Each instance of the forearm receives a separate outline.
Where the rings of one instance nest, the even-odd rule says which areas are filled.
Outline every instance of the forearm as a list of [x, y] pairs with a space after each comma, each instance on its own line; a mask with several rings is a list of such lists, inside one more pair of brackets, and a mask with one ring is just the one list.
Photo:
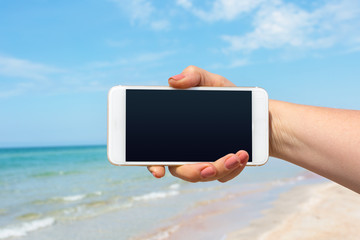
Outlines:
[[294, 104], [280, 101], [270, 100], [269, 106], [270, 122], [270, 154], [271, 156], [283, 159], [312, 171], [321, 175], [360, 193], [360, 111], [325, 108]]

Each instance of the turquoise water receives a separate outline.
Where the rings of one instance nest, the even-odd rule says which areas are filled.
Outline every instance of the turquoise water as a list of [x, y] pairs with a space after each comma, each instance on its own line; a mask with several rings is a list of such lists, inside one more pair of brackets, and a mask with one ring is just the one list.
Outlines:
[[[117, 217], [112, 219], [121, 231], [121, 236], [115, 239], [127, 239], [157, 228], [166, 223], [166, 219], [170, 219], [195, 206], [200, 202], [218, 197], [220, 193], [225, 194], [235, 191], [247, 191], [253, 188], [260, 188], [269, 183], [272, 187], [280, 186], [284, 183], [303, 179], [304, 170], [276, 159], [272, 159], [263, 167], [248, 167], [238, 178], [225, 184], [216, 182], [191, 184], [175, 178], [168, 174], [162, 179], [156, 179], [149, 173], [145, 167], [117, 167], [112, 165], [107, 161], [106, 152], [106, 146], [85, 146], [83, 147], [57, 147], [0, 149], [0, 239], [17, 238], [22, 239], [40, 234], [40, 230], [46, 229], [45, 233], [60, 227], [106, 217], [110, 219], [112, 213], [118, 213]], [[85, 233], [80, 239], [91, 239]]]

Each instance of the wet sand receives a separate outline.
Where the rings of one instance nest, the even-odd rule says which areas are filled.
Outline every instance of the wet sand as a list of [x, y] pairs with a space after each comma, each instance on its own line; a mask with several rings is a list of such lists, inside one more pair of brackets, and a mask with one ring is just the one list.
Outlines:
[[337, 184], [330, 182], [322, 184], [299, 186], [281, 195], [279, 199], [275, 201], [273, 207], [265, 211], [263, 217], [252, 222], [248, 227], [228, 234], [225, 239], [229, 240], [252, 239], [266, 240], [305, 239], [312, 240], [327, 239], [360, 239], [360, 195]]
[[[296, 186], [314, 186], [314, 184], [325, 181], [312, 174], [306, 174], [302, 176], [265, 183], [263, 182], [250, 186], [245, 190], [241, 188], [241, 184], [230, 187], [225, 192], [219, 191], [218, 194], [211, 196], [214, 198], [204, 201], [198, 202], [181, 214], [167, 220], [165, 226], [160, 228], [155, 229], [147, 234], [132, 238], [132, 240], [167, 240], [198, 239], [196, 240], [218, 239], [224, 240], [228, 238], [231, 233], [235, 232], [239, 229], [247, 228], [255, 219], [261, 219], [264, 215], [262, 212], [272, 207], [272, 203], [276, 201], [282, 193], [287, 193]], [[243, 238], [247, 240], [253, 238]]]

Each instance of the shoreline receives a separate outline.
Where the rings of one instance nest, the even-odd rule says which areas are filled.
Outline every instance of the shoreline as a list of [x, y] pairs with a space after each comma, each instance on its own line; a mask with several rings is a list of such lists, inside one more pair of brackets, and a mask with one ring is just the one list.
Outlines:
[[[173, 217], [167, 220], [168, 222], [165, 226], [158, 228], [144, 234], [131, 238], [131, 240], [169, 240], [196, 239], [200, 240], [211, 239], [225, 239], [228, 232], [232, 231], [240, 227], [246, 227], [251, 219], [256, 219], [261, 212], [257, 209], [253, 209], [249, 210], [248, 207], [253, 208], [247, 203], [243, 203], [255, 198], [259, 198], [256, 201], [269, 191], [269, 186], [264, 186], [263, 188], [249, 191], [231, 194], [223, 197], [202, 201], [197, 203], [187, 211], [179, 215]], [[241, 221], [237, 221], [236, 216], [242, 215]], [[222, 227], [218, 228], [218, 227], [220, 221]], [[265, 208], [262, 204], [261, 209]], [[265, 206], [268, 202], [264, 202]], [[241, 199], [244, 201], [237, 201]]]
[[[230, 188], [225, 195], [215, 197], [210, 199], [199, 202], [183, 213], [167, 220], [167, 224], [165, 224], [161, 227], [156, 228], [149, 232], [135, 236], [130, 240], [167, 240], [196, 239], [200, 240], [211, 239], [219, 239], [223, 240], [228, 239], [231, 233], [235, 232], [239, 229], [246, 229], [250, 226], [252, 222], [264, 218], [264, 212], [272, 208], [273, 203], [277, 201], [282, 194], [286, 194], [294, 188], [301, 186], [310, 187], [324, 180], [317, 175], [307, 172], [296, 177], [265, 183], [257, 183], [245, 190], [234, 186]], [[247, 240], [253, 238], [243, 238]]]
[[[27, 149], [7, 151], [2, 160], [3, 167], [0, 181], [4, 188], [1, 192], [2, 203], [0, 209], [0, 239], [44, 240], [49, 239], [57, 240], [78, 238], [90, 240], [105, 239], [111, 240], [148, 239], [154, 240], [177, 239], [219, 239], [224, 240], [240, 230], [242, 231], [266, 216], [271, 216], [249, 236], [256, 236], [267, 233], [263, 238], [267, 238], [287, 227], [281, 222], [293, 213], [301, 213], [301, 209], [296, 207], [312, 199], [304, 208], [311, 208], [323, 201], [321, 196], [336, 198], [339, 193], [320, 193], [330, 189], [315, 190], [317, 185], [328, 181], [312, 173], [278, 159], [273, 159], [266, 166], [259, 168], [251, 168], [229, 183], [210, 182], [194, 184], [185, 182], [168, 175], [160, 180], [153, 178], [145, 168], [114, 168], [109, 164], [104, 164], [105, 148], [92, 147], [88, 148], [36, 149], [36, 151]], [[352, 214], [357, 208], [344, 209], [343, 202], [352, 207], [351, 200], [344, 199], [344, 194], [340, 193], [341, 198], [330, 207], [341, 212], [335, 215], [347, 219], [341, 215], [345, 210]], [[281, 196], [290, 197], [280, 204], [283, 215], [269, 213], [276, 205]], [[290, 191], [300, 186], [297, 194]], [[22, 168], [17, 167], [23, 164], [25, 160], [27, 164]], [[301, 223], [301, 216], [296, 216]], [[360, 220], [353, 217], [353, 222]]]
[[318, 184], [297, 186], [281, 195], [273, 204], [271, 208], [264, 211], [264, 216], [251, 222], [247, 227], [228, 234], [226, 240], [257, 239], [265, 240], [298, 239], [359, 239], [358, 224], [360, 221], [360, 195], [333, 182], [327, 182]]

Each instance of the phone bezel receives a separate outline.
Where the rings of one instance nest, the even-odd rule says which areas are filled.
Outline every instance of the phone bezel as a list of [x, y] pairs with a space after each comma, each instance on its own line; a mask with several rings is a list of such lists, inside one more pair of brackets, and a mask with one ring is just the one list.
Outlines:
[[[126, 89], [169, 90], [179, 90], [168, 86], [126, 86], [120, 85], [111, 88], [108, 95], [108, 114], [107, 153], [109, 162], [114, 165], [140, 166], [157, 165], [181, 165], [188, 164], [196, 162], [126, 162], [125, 156], [126, 146], [126, 127]], [[201, 87], [203, 86], [184, 89], [181, 90], [199, 90], [244, 91], [252, 91], [252, 147], [253, 161], [246, 164], [249, 166], [257, 166], [264, 165], [267, 161], [269, 157], [269, 125], [268, 102], [268, 94], [263, 88], [255, 87]]]

